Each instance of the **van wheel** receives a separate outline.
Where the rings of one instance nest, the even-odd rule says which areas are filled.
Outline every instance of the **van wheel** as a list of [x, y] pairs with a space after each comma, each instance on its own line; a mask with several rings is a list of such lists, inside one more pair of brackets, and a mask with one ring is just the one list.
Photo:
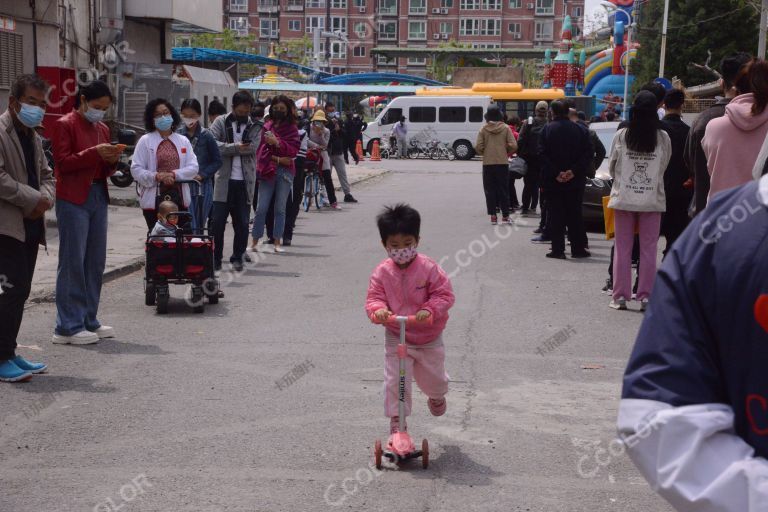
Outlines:
[[472, 145], [469, 141], [465, 140], [459, 140], [454, 143], [453, 148], [457, 159], [464, 160], [469, 160], [473, 157], [475, 153]]
[[380, 139], [376, 138], [378, 139], [370, 139], [367, 144], [366, 147], [366, 151], [369, 157], [373, 152], [373, 147], [374, 141], [379, 141], [380, 148], [381, 150], [381, 143]]

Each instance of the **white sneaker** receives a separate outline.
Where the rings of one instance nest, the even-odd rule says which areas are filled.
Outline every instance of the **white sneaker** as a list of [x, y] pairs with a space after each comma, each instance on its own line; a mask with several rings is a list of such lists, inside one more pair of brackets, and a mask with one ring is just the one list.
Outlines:
[[649, 302], [647, 298], [645, 298], [641, 300], [640, 306], [640, 310], [644, 313], [647, 309], [648, 305]]
[[94, 331], [96, 335], [97, 335], [99, 339], [110, 338], [114, 338], [114, 329], [110, 326], [103, 325]]
[[618, 298], [618, 299], [613, 300], [609, 303], [609, 307], [613, 309], [620, 310], [626, 310], [627, 308], [626, 303], [626, 299], [622, 298]]
[[99, 341], [99, 337], [96, 333], [85, 330], [71, 336], [58, 335], [55, 332], [52, 339], [52, 343], [57, 344], [88, 345], [97, 343]]
[[281, 246], [274, 246], [274, 252], [277, 253], [285, 253], [288, 251]]

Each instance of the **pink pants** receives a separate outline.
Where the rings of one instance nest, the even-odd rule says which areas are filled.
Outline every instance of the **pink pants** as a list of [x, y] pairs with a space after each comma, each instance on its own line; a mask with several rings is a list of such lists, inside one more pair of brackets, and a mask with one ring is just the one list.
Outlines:
[[615, 214], [615, 250], [613, 270], [613, 299], [631, 299], [632, 287], [632, 271], [631, 267], [632, 251], [634, 241], [635, 225], [639, 225], [639, 244], [640, 248], [639, 279], [637, 293], [637, 300], [641, 300], [650, 296], [655, 278], [657, 266], [657, 248], [660, 230], [661, 212], [635, 212], [616, 209]]
[[[405, 360], [406, 364], [405, 385], [405, 416], [409, 416], [411, 412], [412, 400], [411, 395], [412, 379], [415, 378], [417, 385], [428, 398], [441, 399], [447, 394], [449, 377], [445, 369], [445, 349], [439, 338], [436, 345], [423, 348], [408, 345], [408, 356]], [[390, 417], [398, 416], [399, 386], [399, 360], [397, 356], [397, 345], [391, 342], [397, 341], [397, 337], [387, 332], [387, 342], [385, 350], [385, 373], [384, 377], [385, 393], [385, 416]]]

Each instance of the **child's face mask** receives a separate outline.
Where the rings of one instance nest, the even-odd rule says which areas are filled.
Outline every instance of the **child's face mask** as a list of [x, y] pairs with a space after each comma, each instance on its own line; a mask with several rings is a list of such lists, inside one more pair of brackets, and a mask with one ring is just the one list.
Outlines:
[[390, 258], [398, 265], [405, 265], [411, 262], [416, 257], [417, 253], [418, 239], [412, 236], [394, 235], [395, 236], [390, 236], [385, 247]]
[[179, 216], [174, 213], [168, 213], [164, 218], [160, 218], [167, 224], [174, 225], [175, 227], [178, 223], [178, 217]]

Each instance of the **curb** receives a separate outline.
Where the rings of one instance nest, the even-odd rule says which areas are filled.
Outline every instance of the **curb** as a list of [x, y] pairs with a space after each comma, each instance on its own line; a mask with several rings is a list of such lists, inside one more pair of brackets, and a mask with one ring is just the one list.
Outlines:
[[[366, 182], [385, 175], [390, 173], [392, 171], [384, 169], [381, 173], [370, 175], [360, 179], [356, 181], [350, 182], [350, 187], [357, 184]], [[343, 189], [339, 186], [334, 189], [336, 191], [340, 191]]]

